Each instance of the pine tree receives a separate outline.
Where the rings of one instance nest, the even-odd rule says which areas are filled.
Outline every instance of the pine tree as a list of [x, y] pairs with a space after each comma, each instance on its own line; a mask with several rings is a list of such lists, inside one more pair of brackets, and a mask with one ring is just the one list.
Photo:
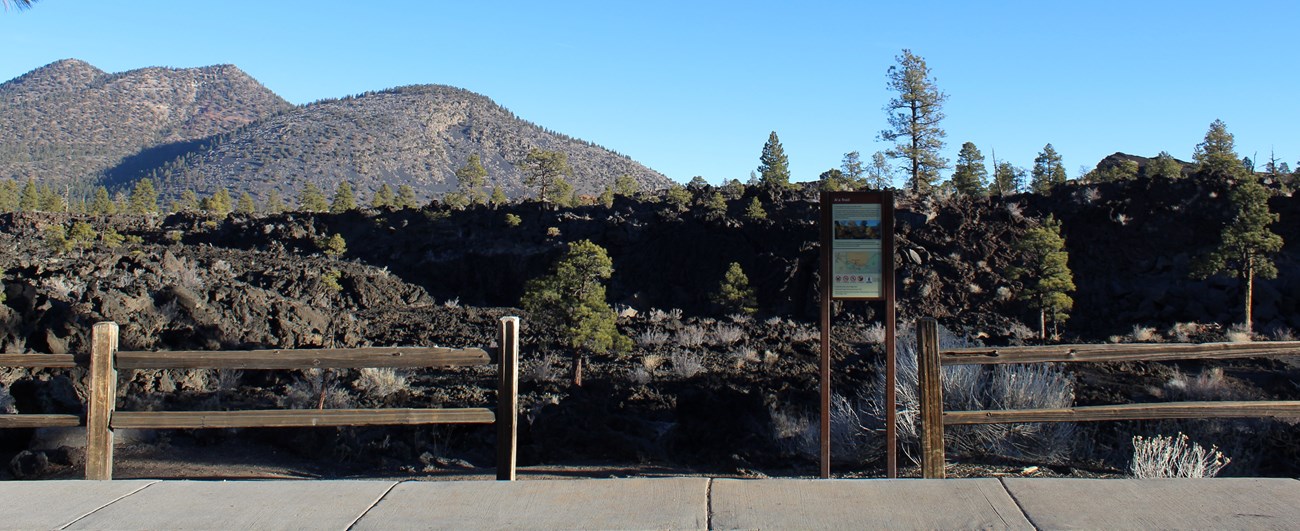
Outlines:
[[324, 212], [330, 209], [323, 192], [312, 182], [307, 182], [304, 186], [300, 193], [298, 201], [300, 210], [306, 212]]
[[536, 148], [532, 148], [526, 157], [524, 163], [525, 183], [538, 188], [538, 200], [544, 203], [548, 201], [547, 194], [564, 176], [571, 175], [567, 154], [559, 151], [546, 151]]
[[1226, 125], [1223, 121], [1216, 119], [1211, 125], [1204, 138], [1203, 142], [1197, 145], [1194, 151], [1193, 158], [1197, 164], [1196, 173], [1205, 177], [1224, 179], [1232, 178], [1238, 176], [1243, 166], [1235, 151], [1234, 144], [1234, 136], [1226, 131]]
[[492, 193], [489, 200], [490, 204], [495, 208], [509, 203], [509, 200], [502, 189], [498, 186], [494, 186]]
[[340, 182], [328, 210], [332, 213], [342, 213], [357, 209], [356, 196], [349, 182], [345, 180]]
[[987, 170], [984, 163], [984, 157], [977, 147], [972, 142], [965, 142], [962, 146], [957, 159], [952, 180], [957, 193], [968, 196], [982, 196], [987, 195]]
[[398, 192], [395, 201], [396, 206], [401, 209], [416, 209], [420, 208], [420, 204], [412, 187], [404, 184], [398, 186]]
[[866, 184], [866, 169], [860, 158], [860, 154], [857, 150], [844, 154], [840, 170], [843, 176], [852, 189], [860, 188]]
[[1075, 290], [1072, 273], [1068, 265], [1068, 254], [1065, 250], [1065, 241], [1060, 232], [1061, 224], [1051, 215], [1041, 225], [1029, 230], [1024, 237], [1013, 245], [1013, 249], [1022, 256], [1021, 264], [1008, 270], [1012, 279], [1024, 279], [1023, 288], [1019, 295], [1019, 299], [1030, 301], [1039, 312], [1040, 322], [1040, 339], [1047, 339], [1047, 325], [1049, 313], [1054, 328], [1069, 317], [1067, 313], [1073, 306], [1073, 299], [1068, 295]]
[[158, 194], [151, 179], [144, 178], [137, 181], [131, 193], [129, 201], [128, 212], [134, 214], [150, 214], [157, 213], [159, 209], [158, 204]]
[[57, 193], [49, 184], [40, 186], [39, 195], [39, 201], [40, 205], [39, 210], [46, 212], [66, 212], [68, 208], [65, 198]]
[[1019, 168], [1006, 161], [998, 162], [995, 172], [993, 181], [990, 188], [990, 193], [1000, 196], [1011, 195], [1019, 192], [1023, 186], [1025, 178], [1026, 172], [1023, 168]]
[[92, 201], [89, 207], [90, 213], [94, 215], [112, 215], [116, 213], [116, 206], [111, 199], [106, 187], [102, 186], [98, 186], [95, 191]]
[[640, 185], [632, 176], [624, 174], [615, 179], [614, 188], [614, 194], [625, 197], [633, 197], [639, 192]]
[[203, 201], [202, 207], [205, 212], [219, 217], [223, 217], [229, 214], [233, 209], [233, 201], [228, 190], [224, 188], [220, 188], [211, 196]]
[[752, 221], [759, 221], [766, 220], [768, 216], [761, 202], [757, 197], [753, 197], [750, 203], [746, 209], [746, 218]]
[[571, 208], [577, 205], [577, 197], [575, 189], [566, 179], [559, 177], [553, 181], [553, 189], [552, 194], [553, 200], [553, 204], [562, 208]]
[[347, 248], [345, 239], [339, 234], [335, 232], [320, 245], [324, 254], [332, 258], [337, 259], [346, 253]]
[[689, 208], [690, 203], [692, 198], [690, 192], [684, 187], [679, 184], [674, 183], [669, 186], [666, 192], [665, 201], [677, 212], [686, 212]]
[[612, 262], [605, 249], [588, 240], [570, 243], [567, 251], [554, 265], [550, 274], [528, 281], [520, 305], [538, 322], [562, 327], [566, 341], [573, 350], [573, 384], [581, 387], [583, 360], [587, 352], [600, 353], [625, 350], [631, 346], [630, 340], [616, 329], [616, 314], [606, 301], [606, 289], [604, 284], [613, 274]]
[[190, 213], [199, 211], [200, 207], [200, 202], [195, 192], [191, 190], [185, 190], [182, 194], [180, 199], [174, 206], [173, 210], [179, 212], [185, 212]]
[[701, 201], [701, 206], [703, 210], [703, 219], [711, 221], [718, 221], [726, 218], [728, 204], [720, 191], [704, 192]]
[[474, 152], [469, 158], [465, 165], [455, 171], [455, 175], [458, 179], [458, 191], [466, 197], [470, 204], [485, 204], [488, 198], [485, 188], [487, 173], [478, 154]]
[[885, 190], [893, 187], [893, 175], [894, 169], [888, 162], [886, 155], [882, 152], [877, 151], [872, 156], [872, 162], [868, 169], [865, 185], [870, 188], [877, 190]]
[[1147, 178], [1157, 178], [1176, 179], [1182, 177], [1182, 164], [1175, 160], [1167, 151], [1161, 151], [1157, 156], [1149, 161], [1145, 170]]
[[1052, 188], [1065, 182], [1068, 176], [1060, 155], [1056, 152], [1051, 143], [1048, 143], [1035, 159], [1035, 163], [1031, 173], [1031, 188], [1033, 192], [1046, 195], [1050, 193]]
[[235, 208], [236, 212], [248, 215], [256, 212], [256, 206], [252, 197], [248, 192], [242, 192]]
[[383, 183], [379, 189], [374, 195], [371, 202], [371, 208], [380, 209], [395, 206], [395, 198], [392, 189], [387, 183]]
[[755, 313], [757, 309], [757, 301], [754, 290], [750, 287], [749, 280], [739, 263], [732, 262], [719, 285], [719, 291], [713, 296], [713, 300], [724, 312], [751, 314]]
[[1234, 212], [1232, 219], [1223, 229], [1219, 246], [1193, 264], [1192, 273], [1193, 277], [1202, 279], [1215, 274], [1233, 274], [1242, 282], [1244, 295], [1244, 324], [1247, 330], [1252, 330], [1252, 310], [1254, 279], [1258, 277], [1267, 279], [1276, 278], [1278, 271], [1272, 258], [1283, 247], [1283, 239], [1269, 229], [1270, 225], [1279, 221], [1280, 217], [1269, 209], [1268, 201], [1270, 193], [1255, 177], [1244, 175], [1244, 170], [1236, 170], [1240, 183], [1228, 196]]
[[926, 193], [938, 180], [940, 170], [947, 168], [947, 160], [940, 156], [946, 134], [939, 124], [945, 116], [941, 109], [948, 96], [939, 91], [923, 58], [912, 54], [910, 50], [904, 49], [902, 55], [896, 57], [897, 65], [890, 67], [887, 75], [889, 88], [897, 93], [897, 97], [891, 99], [885, 107], [890, 128], [881, 132], [880, 139], [887, 141], [897, 141], [894, 147], [885, 152], [890, 158], [906, 160], [910, 173], [909, 185], [914, 193]]
[[40, 209], [41, 205], [40, 190], [34, 179], [29, 179], [22, 189], [19, 209], [24, 212], [34, 212]]
[[14, 212], [20, 210], [20, 204], [21, 196], [19, 187], [16, 181], [11, 179], [4, 179], [0, 181], [0, 212]]
[[785, 154], [780, 141], [775, 131], [772, 131], [763, 148], [760, 158], [760, 165], [757, 169], [760, 184], [772, 191], [779, 192], [794, 187], [790, 182], [790, 174], [788, 158]]
[[606, 186], [597, 200], [607, 208], [612, 208], [615, 198], [615, 194], [612, 187]]
[[278, 214], [283, 212], [287, 209], [278, 190], [272, 188], [268, 193], [263, 205], [263, 212], [270, 214]]

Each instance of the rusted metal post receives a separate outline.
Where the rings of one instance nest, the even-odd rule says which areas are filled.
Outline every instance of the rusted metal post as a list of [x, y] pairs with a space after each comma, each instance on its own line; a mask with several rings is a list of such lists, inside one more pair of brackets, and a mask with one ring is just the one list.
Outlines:
[[819, 424], [820, 439], [819, 444], [819, 477], [825, 479], [830, 478], [831, 428], [830, 416], [831, 400], [831, 347], [830, 342], [831, 330], [832, 280], [831, 263], [832, 213], [826, 193], [822, 192], [820, 227], [821, 234], [820, 297], [820, 345], [819, 378], [820, 386], [819, 407], [820, 411]]
[[941, 479], [945, 477], [945, 464], [942, 387], [937, 322], [932, 318], [919, 319], [917, 325], [918, 381], [920, 398], [919, 411], [921, 424], [922, 472], [924, 478]]
[[886, 357], [886, 387], [885, 391], [886, 409], [886, 474], [888, 478], [897, 478], [897, 423], [896, 370], [897, 366], [896, 351], [896, 304], [894, 259], [895, 253], [894, 205], [893, 191], [887, 190], [882, 193], [882, 266], [882, 293], [885, 305]]
[[114, 357], [118, 349], [119, 335], [119, 326], [113, 322], [99, 322], [94, 325], [92, 331], [92, 348], [90, 364], [90, 376], [89, 403], [87, 413], [87, 449], [85, 471], [85, 477], [89, 480], [111, 480], [114, 438], [110, 423], [115, 406], [117, 390], [117, 375], [114, 363]]
[[520, 321], [519, 317], [501, 317], [498, 400], [498, 407], [496, 413], [496, 420], [498, 435], [497, 480], [514, 481], [516, 477], [518, 412], [518, 377], [519, 331]]

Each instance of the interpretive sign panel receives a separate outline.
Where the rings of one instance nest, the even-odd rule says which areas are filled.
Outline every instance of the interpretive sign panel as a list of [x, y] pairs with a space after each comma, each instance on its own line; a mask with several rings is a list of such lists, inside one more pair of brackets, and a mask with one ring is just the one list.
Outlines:
[[831, 280], [832, 284], [832, 299], [877, 299], [882, 297], [883, 273], [882, 247], [881, 207], [880, 203], [831, 203], [833, 232], [831, 244], [832, 262]]

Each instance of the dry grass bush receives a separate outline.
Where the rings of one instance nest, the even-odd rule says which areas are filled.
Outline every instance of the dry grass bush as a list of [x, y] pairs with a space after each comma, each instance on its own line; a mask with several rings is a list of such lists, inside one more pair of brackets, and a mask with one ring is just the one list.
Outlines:
[[1160, 340], [1161, 338], [1154, 327], [1144, 327], [1140, 325], [1134, 325], [1130, 337], [1133, 342], [1151, 342]]
[[688, 379], [693, 377], [704, 371], [703, 355], [689, 351], [683, 350], [673, 351], [670, 357], [671, 369], [673, 376], [682, 379]]
[[[863, 424], [862, 413], [869, 408], [857, 400], [838, 394], [833, 394], [831, 402], [831, 454], [833, 463], [859, 465], [865, 462], [878, 459], [883, 452], [883, 437], [871, 433]], [[810, 460], [818, 460], [820, 453], [820, 432], [816, 415], [803, 414], [783, 409], [771, 408], [769, 413], [772, 420], [772, 435], [777, 445], [785, 455], [797, 456]]]
[[681, 347], [690, 348], [696, 348], [704, 345], [708, 334], [703, 327], [696, 325], [691, 325], [683, 328], [677, 333], [676, 344]]
[[1138, 479], [1157, 478], [1206, 478], [1216, 476], [1231, 460], [1214, 445], [1207, 449], [1196, 443], [1190, 441], [1187, 435], [1180, 433], [1176, 436], [1158, 436], [1149, 437], [1135, 436], [1132, 440], [1134, 454], [1130, 466], [1130, 472]]
[[1164, 391], [1169, 398], [1175, 400], [1203, 401], [1210, 400], [1229, 400], [1237, 398], [1237, 394], [1226, 378], [1223, 369], [1216, 367], [1202, 370], [1197, 376], [1191, 377], [1176, 369], [1173, 376], [1164, 384]]
[[8, 386], [0, 388], [0, 414], [14, 414], [18, 413], [14, 399], [9, 391]]
[[[977, 410], [1063, 408], [1073, 406], [1075, 381], [1056, 364], [1035, 364], [1031, 365], [1000, 365], [989, 368], [973, 365], [943, 367], [941, 377], [945, 410]], [[950, 455], [993, 455], [1012, 459], [1059, 463], [1071, 455], [1075, 425], [1071, 423], [1027, 423], [954, 426], [946, 431], [945, 445]], [[919, 434], [919, 394], [915, 329], [909, 326], [899, 329], [896, 346], [897, 362], [898, 434], [906, 455], [918, 462]], [[883, 369], [880, 369], [874, 397], [867, 403], [871, 410], [863, 417], [873, 430], [884, 429]], [[973, 345], [940, 326], [940, 348], [964, 348]]]
[[1241, 343], [1252, 342], [1253, 333], [1242, 324], [1238, 324], [1231, 327], [1226, 334], [1226, 340], [1231, 343]]
[[664, 331], [647, 330], [636, 335], [635, 340], [637, 345], [644, 348], [653, 348], [661, 346], [667, 343], [670, 337], [668, 333]]
[[353, 403], [351, 395], [334, 381], [331, 373], [321, 369], [307, 369], [300, 372], [300, 376], [289, 385], [282, 396], [277, 398], [280, 407], [292, 409], [343, 409], [352, 407]]
[[1294, 330], [1285, 326], [1279, 326], [1271, 330], [1270, 335], [1274, 341], [1296, 341], [1296, 334]]
[[1194, 337], [1202, 333], [1202, 327], [1198, 323], [1175, 323], [1167, 333], [1175, 342], [1184, 343], [1192, 342]]
[[352, 383], [353, 387], [368, 397], [381, 400], [400, 392], [408, 389], [408, 383], [405, 375], [392, 368], [363, 368], [359, 370], [357, 379]]
[[648, 355], [642, 358], [642, 366], [648, 370], [653, 371], [658, 369], [666, 361], [667, 361], [665, 357], [660, 355]]
[[886, 339], [886, 331], [884, 325], [880, 323], [874, 323], [867, 326], [863, 329], [861, 337], [863, 342], [871, 344], [883, 344]]
[[547, 354], [543, 358], [532, 363], [527, 364], [521, 375], [522, 380], [528, 382], [540, 383], [556, 381], [560, 378], [561, 372], [557, 356], [553, 354]]
[[737, 326], [719, 325], [713, 330], [712, 335], [713, 344], [720, 346], [728, 346], [743, 341], [746, 335], [742, 328]]

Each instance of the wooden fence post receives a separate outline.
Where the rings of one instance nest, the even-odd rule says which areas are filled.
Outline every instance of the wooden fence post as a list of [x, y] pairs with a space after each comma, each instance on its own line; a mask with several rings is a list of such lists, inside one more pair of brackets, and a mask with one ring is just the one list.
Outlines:
[[498, 404], [496, 419], [498, 433], [497, 480], [515, 481], [516, 474], [518, 411], [518, 375], [519, 333], [520, 321], [519, 317], [501, 317], [499, 371]]
[[939, 342], [936, 319], [924, 318], [918, 321], [917, 325], [918, 385], [919, 383], [922, 457], [922, 468], [923, 478], [945, 479], [945, 463], [941, 367], [939, 356]]
[[119, 341], [119, 326], [113, 322], [99, 322], [94, 325], [92, 331], [92, 348], [90, 364], [90, 395], [87, 413], [87, 447], [85, 477], [89, 480], [111, 480], [114, 438], [110, 423], [115, 406], [117, 390], [117, 375], [114, 363]]

